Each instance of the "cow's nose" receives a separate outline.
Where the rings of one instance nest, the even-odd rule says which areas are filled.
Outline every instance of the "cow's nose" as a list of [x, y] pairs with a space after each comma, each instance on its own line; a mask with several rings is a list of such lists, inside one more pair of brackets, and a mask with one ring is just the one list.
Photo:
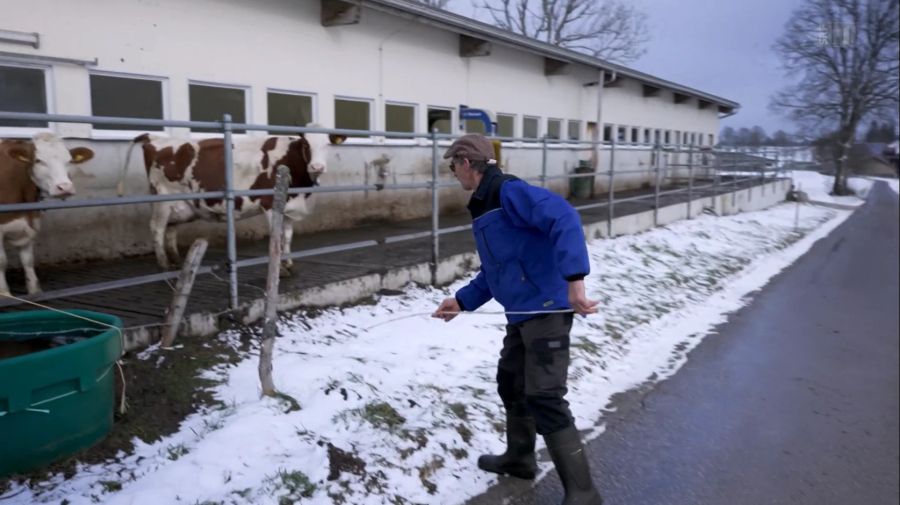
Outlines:
[[325, 165], [320, 163], [314, 163], [310, 164], [310, 169], [315, 173], [324, 173], [325, 171]]
[[75, 189], [73, 183], [69, 182], [63, 182], [65, 183], [60, 183], [56, 185], [56, 196], [64, 197], [65, 196], [70, 196], [75, 194]]

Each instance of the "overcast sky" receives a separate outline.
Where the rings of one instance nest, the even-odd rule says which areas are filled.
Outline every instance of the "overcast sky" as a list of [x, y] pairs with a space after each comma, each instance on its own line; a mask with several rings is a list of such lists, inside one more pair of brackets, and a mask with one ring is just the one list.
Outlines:
[[[768, 111], [769, 96], [786, 82], [771, 46], [781, 34], [791, 12], [801, 4], [801, 0], [646, 0], [633, 0], [634, 4], [649, 15], [648, 26], [651, 38], [644, 56], [628, 66], [647, 73], [739, 102], [742, 107], [737, 114], [724, 120], [723, 126], [738, 127], [760, 125], [770, 134], [779, 128], [791, 132], [795, 129], [790, 122]], [[462, 14], [472, 15], [471, 0], [451, 0], [450, 8]]]

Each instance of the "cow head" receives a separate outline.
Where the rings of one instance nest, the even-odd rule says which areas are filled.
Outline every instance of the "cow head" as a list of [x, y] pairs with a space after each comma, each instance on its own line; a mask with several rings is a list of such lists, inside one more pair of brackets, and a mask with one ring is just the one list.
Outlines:
[[16, 148], [10, 154], [20, 161], [30, 164], [30, 176], [35, 185], [46, 195], [55, 198], [64, 198], [75, 194], [74, 185], [68, 175], [68, 165], [82, 163], [92, 158], [94, 154], [91, 149], [80, 147], [69, 150], [65, 146], [60, 138], [51, 133], [39, 133], [33, 137], [33, 142], [24, 147]]
[[[317, 133], [307, 133], [303, 135], [308, 145], [309, 152], [308, 157], [309, 161], [307, 167], [310, 177], [314, 182], [322, 174], [326, 172], [328, 148], [329, 144], [339, 144], [346, 140], [346, 136], [340, 135]], [[307, 127], [315, 128], [319, 128], [320, 126], [311, 122]]]

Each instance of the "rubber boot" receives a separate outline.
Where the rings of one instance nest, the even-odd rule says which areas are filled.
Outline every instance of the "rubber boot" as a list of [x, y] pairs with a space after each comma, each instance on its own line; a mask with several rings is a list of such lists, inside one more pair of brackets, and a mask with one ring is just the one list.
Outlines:
[[565, 492], [565, 498], [561, 505], [602, 505], [603, 501], [593, 484], [585, 451], [576, 427], [572, 426], [543, 437], [545, 441], [552, 460], [559, 475]]
[[510, 475], [518, 478], [531, 480], [535, 478], [536, 472], [535, 443], [536, 438], [535, 423], [534, 419], [530, 417], [511, 417], [507, 416], [507, 451], [500, 455], [481, 455], [478, 460], [478, 467], [483, 470], [494, 473]]

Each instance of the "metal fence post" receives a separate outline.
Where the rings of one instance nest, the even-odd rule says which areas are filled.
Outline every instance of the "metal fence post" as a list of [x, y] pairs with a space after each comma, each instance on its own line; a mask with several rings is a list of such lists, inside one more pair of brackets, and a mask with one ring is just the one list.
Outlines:
[[548, 144], [546, 134], [542, 139], [542, 156], [541, 179], [541, 187], [546, 187], [547, 173], [548, 149]]
[[431, 280], [433, 286], [437, 286], [438, 282], [439, 241], [439, 211], [438, 162], [438, 150], [437, 135], [438, 131], [436, 128], [431, 131], [432, 149], [432, 227], [431, 231], [432, 245], [431, 270]]
[[608, 193], [608, 208], [607, 231], [607, 237], [613, 237], [612, 228], [612, 224], [614, 216], [614, 190], [615, 156], [615, 138], [612, 138], [610, 148], [609, 182]]
[[736, 195], [739, 188], [738, 175], [737, 177], [736, 166], [737, 153], [736, 149], [732, 149], [732, 208], [735, 213], [736, 211]]
[[654, 201], [654, 211], [653, 216], [654, 227], [658, 225], [658, 220], [660, 184], [660, 173], [662, 153], [662, 149], [660, 144], [656, 144], [654, 148], [657, 152], [655, 167], [655, 178]]
[[691, 142], [688, 149], [688, 170], [689, 180], [687, 206], [687, 219], [692, 219], [692, 209], [693, 187], [693, 145]]
[[717, 212], [716, 207], [716, 199], [718, 195], [720, 180], [721, 175], [716, 164], [712, 164], [713, 176], [713, 190], [711, 198], [711, 206], [713, 211]]
[[238, 307], [238, 285], [236, 264], [237, 258], [234, 210], [233, 150], [232, 129], [232, 118], [230, 114], [223, 114], [223, 129], [225, 176], [225, 195], [227, 230], [226, 240], [227, 246], [227, 257], [226, 264], [229, 282], [229, 308], [233, 310]]

